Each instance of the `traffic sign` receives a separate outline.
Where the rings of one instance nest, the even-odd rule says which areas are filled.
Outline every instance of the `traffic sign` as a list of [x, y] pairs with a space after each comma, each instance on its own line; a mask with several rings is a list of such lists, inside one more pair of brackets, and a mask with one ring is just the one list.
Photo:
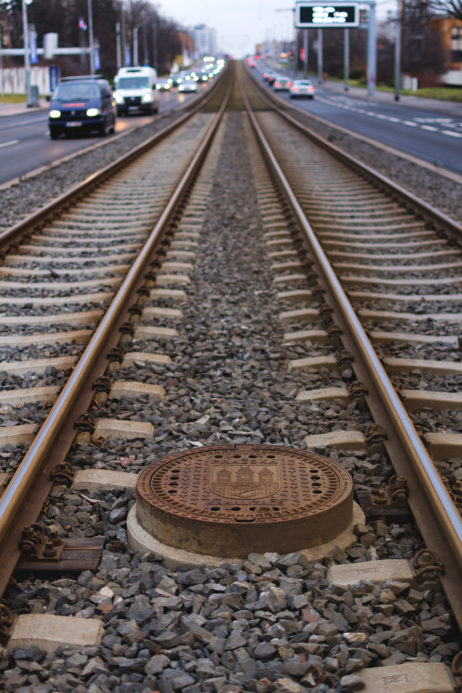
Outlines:
[[353, 3], [336, 3], [335, 5], [327, 2], [296, 2], [295, 24], [296, 28], [344, 28], [359, 26], [359, 4]]

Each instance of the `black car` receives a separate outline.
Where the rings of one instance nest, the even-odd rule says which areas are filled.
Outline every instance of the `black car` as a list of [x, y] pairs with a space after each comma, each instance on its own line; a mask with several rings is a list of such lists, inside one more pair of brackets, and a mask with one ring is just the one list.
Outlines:
[[49, 127], [51, 139], [55, 139], [61, 134], [68, 134], [74, 132], [84, 132], [97, 131], [101, 136], [114, 131], [116, 112], [112, 93], [109, 83], [102, 78], [86, 76], [82, 77], [66, 78], [61, 80], [52, 96], [49, 111]]

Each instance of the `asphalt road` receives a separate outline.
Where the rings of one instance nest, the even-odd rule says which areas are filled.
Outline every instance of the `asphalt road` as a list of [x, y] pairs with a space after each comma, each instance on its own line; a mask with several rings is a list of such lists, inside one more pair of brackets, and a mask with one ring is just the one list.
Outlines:
[[[24, 175], [38, 168], [49, 164], [101, 141], [103, 138], [95, 134], [81, 135], [55, 140], [50, 139], [48, 128], [48, 110], [44, 108], [37, 111], [25, 111], [15, 115], [1, 115], [0, 120], [0, 184], [4, 183]], [[179, 94], [175, 89], [170, 92], [161, 92], [159, 112], [164, 112], [174, 110], [195, 94]], [[137, 126], [147, 124], [153, 116], [139, 115], [130, 115], [129, 117], [117, 118], [115, 130], [115, 135]], [[110, 139], [113, 135], [107, 135], [105, 139]]]
[[460, 106], [460, 116], [444, 113], [439, 110], [425, 110], [401, 104], [389, 103], [363, 99], [347, 94], [335, 93], [315, 83], [316, 91], [314, 99], [290, 99], [288, 92], [278, 92], [278, 96], [309, 112], [321, 117], [335, 124], [450, 171], [462, 174], [462, 106]]

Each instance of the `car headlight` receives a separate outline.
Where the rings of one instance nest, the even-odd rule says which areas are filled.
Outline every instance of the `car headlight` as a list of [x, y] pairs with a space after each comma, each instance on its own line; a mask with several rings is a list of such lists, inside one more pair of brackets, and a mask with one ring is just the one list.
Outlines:
[[183, 91], [184, 90], [184, 86], [182, 85], [181, 84], [178, 88], [179, 91]]
[[149, 103], [153, 101], [153, 97], [154, 98], [152, 93], [147, 93], [143, 95], [141, 100], [143, 104], [144, 103]]
[[122, 104], [124, 103], [124, 99], [121, 95], [116, 92], [113, 94], [116, 104]]
[[97, 108], [89, 108], [88, 110], [87, 108], [86, 115], [89, 117], [94, 117], [100, 115], [100, 110]]
[[61, 115], [61, 111], [56, 109], [54, 109], [49, 112], [49, 117], [52, 118], [59, 118]]

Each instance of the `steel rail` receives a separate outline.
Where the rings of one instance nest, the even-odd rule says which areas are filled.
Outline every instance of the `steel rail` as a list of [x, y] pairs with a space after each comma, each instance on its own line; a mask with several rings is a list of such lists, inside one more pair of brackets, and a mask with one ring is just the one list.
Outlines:
[[[392, 195], [396, 195], [404, 200], [408, 204], [412, 204], [421, 214], [434, 223], [438, 224], [455, 234], [462, 236], [462, 224], [444, 213], [404, 188], [390, 179], [328, 141], [320, 135], [314, 132], [294, 117], [286, 112], [286, 109], [296, 110], [297, 114], [309, 118], [311, 114], [297, 110], [295, 106], [287, 103], [273, 94], [268, 92], [250, 71], [246, 69], [246, 74], [258, 88], [261, 96], [280, 116], [289, 122], [301, 132], [348, 166], [378, 185], [385, 187]], [[315, 118], [327, 126], [335, 128], [335, 125], [317, 115]], [[352, 132], [350, 136], [354, 137], [356, 133]]]
[[[18, 519], [27, 502], [27, 496], [36, 480], [41, 475], [52, 454], [54, 444], [63, 426], [68, 423], [67, 418], [82, 391], [90, 386], [92, 370], [107, 343], [108, 337], [116, 327], [122, 313], [140, 280], [143, 273], [162, 234], [198, 173], [209, 149], [230, 97], [233, 81], [229, 79], [224, 99], [220, 109], [211, 122], [197, 150], [182, 177], [176, 189], [135, 260], [79, 360], [50, 412], [30, 446], [27, 453], [12, 478], [0, 500], [0, 554], [4, 560], [0, 565], [0, 593], [3, 592], [19, 557], [17, 542], [18, 532], [24, 524]], [[39, 502], [40, 508], [47, 496]]]
[[63, 208], [83, 196], [89, 191], [93, 191], [95, 186], [102, 183], [160, 142], [200, 110], [214, 97], [221, 86], [221, 83], [228, 71], [228, 67], [208, 92], [186, 113], [144, 142], [101, 169], [90, 175], [83, 181], [73, 186], [67, 191], [8, 229], [0, 232], [0, 248], [22, 234], [28, 232], [32, 227], [42, 224], [51, 217], [61, 212]]
[[[441, 534], [439, 538], [447, 541], [458, 567], [462, 570], [462, 519], [429, 455], [411, 421], [404, 407], [339, 281], [285, 176], [251, 108], [246, 94], [243, 89], [244, 99], [251, 122], [263, 152], [278, 183], [284, 192], [307, 240], [322, 274], [331, 291], [337, 307], [348, 329], [370, 377], [393, 425], [395, 431], [408, 458], [412, 471], [417, 477], [441, 529]], [[462, 588], [459, 571], [459, 580], [451, 579], [451, 589], [446, 590], [460, 624], [462, 627]], [[422, 533], [430, 548], [438, 555], [442, 545], [434, 541], [432, 527], [422, 525], [422, 507], [416, 507], [417, 503], [411, 494], [409, 500], [411, 507], [421, 517], [419, 523]], [[454, 565], [444, 566], [454, 571]]]

